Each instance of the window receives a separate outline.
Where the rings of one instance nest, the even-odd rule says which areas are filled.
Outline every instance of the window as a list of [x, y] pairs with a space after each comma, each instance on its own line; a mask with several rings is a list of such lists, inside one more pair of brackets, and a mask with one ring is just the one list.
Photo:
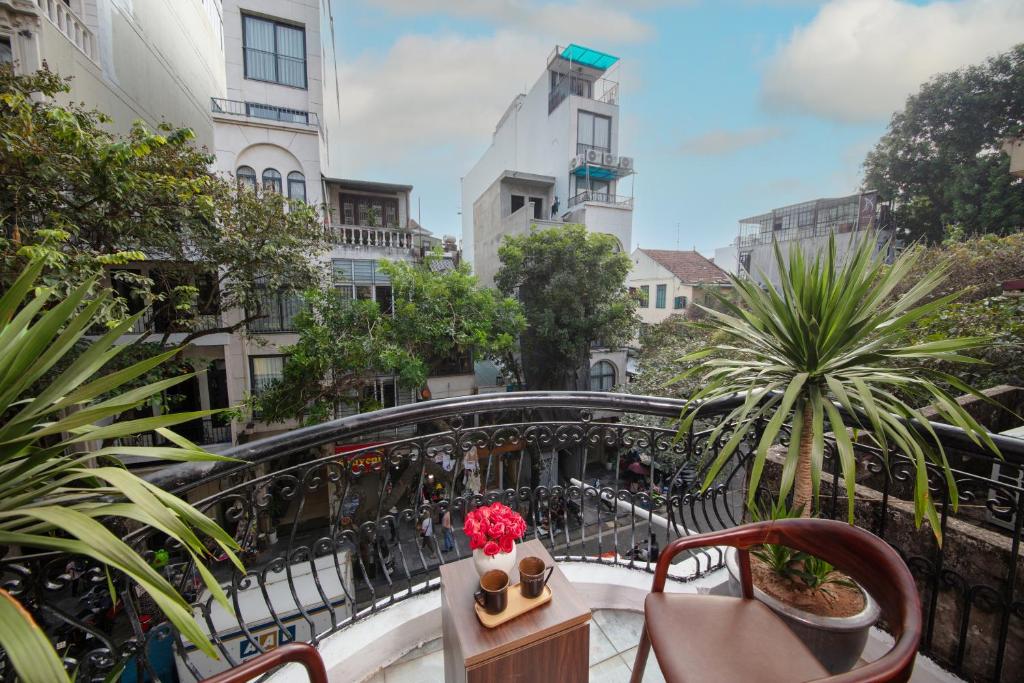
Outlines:
[[616, 373], [614, 365], [608, 361], [603, 360], [597, 362], [591, 367], [590, 376], [590, 390], [607, 392], [612, 390], [616, 383]]
[[374, 260], [358, 259], [334, 259], [332, 263], [334, 287], [344, 299], [352, 299], [375, 300], [382, 311], [389, 314], [393, 311], [393, 297], [390, 279], [378, 266], [378, 262]]
[[0, 36], [0, 64], [12, 64], [14, 60], [12, 44], [10, 36]]
[[399, 227], [398, 215], [399, 211], [398, 199], [394, 197], [386, 197], [341, 193], [339, 197], [339, 204], [342, 208], [342, 217], [345, 225], [356, 225], [368, 227], [379, 227], [383, 225], [395, 228]]
[[288, 174], [288, 195], [290, 199], [298, 200], [306, 202], [306, 187], [303, 173], [293, 171]]
[[285, 359], [284, 355], [269, 355], [265, 356], [250, 356], [250, 369], [251, 389], [252, 395], [259, 395], [274, 383], [282, 379]]
[[530, 197], [530, 201], [532, 208], [533, 218], [539, 220], [544, 218], [543, 213], [543, 198], [539, 197]]
[[269, 168], [264, 170], [262, 177], [262, 182], [264, 190], [272, 191], [281, 194], [282, 192], [282, 178], [280, 172], [273, 168]]
[[678, 310], [685, 309], [687, 305], [687, 296], [677, 296], [674, 300], [674, 309]]
[[252, 167], [243, 165], [244, 166], [239, 166], [236, 172], [236, 179], [239, 185], [255, 190], [257, 186], [257, 178], [255, 170]]
[[243, 15], [243, 38], [244, 70], [246, 79], [266, 81], [299, 88], [306, 88], [305, 34], [303, 28], [253, 16]]
[[294, 330], [293, 319], [301, 309], [302, 300], [297, 294], [283, 292], [279, 290], [271, 291], [267, 286], [265, 278], [259, 277], [256, 281], [258, 289], [258, 309], [247, 311], [247, 318], [258, 313], [262, 316], [247, 323], [249, 331], [257, 333], [270, 333], [290, 331]]
[[666, 308], [667, 285], [663, 284], [656, 285], [656, 300], [655, 304], [656, 308], [662, 309]]
[[595, 149], [605, 152], [611, 152], [610, 139], [611, 118], [581, 110], [578, 114], [578, 142], [577, 153], [584, 153], [589, 149]]
[[515, 212], [522, 208], [525, 204], [525, 197], [521, 195], [511, 195], [510, 202], [510, 214]]
[[650, 287], [647, 285], [642, 285], [640, 288], [639, 306], [642, 308], [649, 308], [649, 291]]

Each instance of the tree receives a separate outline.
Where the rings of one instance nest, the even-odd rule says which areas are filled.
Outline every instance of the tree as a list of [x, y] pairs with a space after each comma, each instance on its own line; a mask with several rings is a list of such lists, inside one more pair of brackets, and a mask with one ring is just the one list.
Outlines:
[[[165, 332], [186, 332], [188, 342], [201, 335], [239, 330], [249, 318], [260, 316], [264, 291], [301, 291], [315, 282], [319, 273], [311, 258], [326, 246], [317, 209], [270, 192], [246, 190], [210, 171], [213, 156], [193, 144], [193, 131], [164, 125], [154, 133], [138, 122], [127, 135], [117, 135], [104, 128], [110, 120], [103, 114], [74, 104], [60, 105], [53, 98], [70, 91], [68, 81], [47, 70], [16, 76], [9, 66], [0, 67], [0, 249], [0, 283], [9, 284], [21, 269], [25, 256], [46, 258], [43, 282], [66, 294], [85, 281], [107, 273], [110, 279], [96, 278], [97, 287], [106, 282], [113, 291], [100, 318], [110, 323], [151, 305], [146, 321], [166, 323]], [[216, 313], [236, 308], [247, 312], [236, 321], [211, 324]], [[146, 258], [160, 262], [146, 276], [129, 266]]]
[[[44, 264], [36, 259], [14, 279], [0, 300], [0, 417], [0, 548], [5, 554], [19, 548], [69, 554], [89, 563], [92, 578], [105, 574], [110, 592], [115, 592], [127, 576], [146, 592], [182, 635], [212, 658], [219, 654], [196, 622], [191, 607], [163, 575], [109, 528], [116, 523], [149, 525], [163, 532], [184, 561], [194, 562], [212, 596], [227, 610], [231, 608], [217, 579], [205, 567], [212, 554], [205, 542], [226, 552], [239, 571], [246, 571], [234, 552], [239, 547], [233, 538], [191, 505], [147, 482], [123, 466], [124, 456], [183, 461], [232, 460], [208, 453], [168, 429], [210, 411], [164, 415], [118, 421], [116, 417], [159, 395], [164, 389], [191, 378], [187, 374], [125, 391], [125, 383], [142, 376], [174, 354], [174, 349], [109, 373], [109, 363], [127, 348], [116, 341], [134, 323], [134, 316], [113, 327], [38, 391], [32, 390], [92, 327], [106, 304], [109, 292], [93, 294], [95, 282], [87, 280], [64, 295], [38, 283]], [[34, 591], [0, 591], [0, 645], [22, 681], [69, 681], [61, 656], [78, 654], [62, 649], [60, 656], [34, 621], [37, 616]], [[144, 447], [119, 445], [133, 435], [155, 429], [169, 440], [165, 447]]]
[[335, 290], [311, 290], [304, 295], [304, 308], [294, 319], [299, 342], [282, 350], [288, 356], [281, 381], [252, 399], [253, 408], [268, 422], [296, 418], [310, 424], [336, 417], [344, 406], [357, 405], [364, 410], [378, 407], [363, 398], [362, 389], [372, 384], [379, 375], [394, 375], [401, 388], [422, 387], [429, 376], [458, 357], [499, 357], [509, 352], [525, 323], [518, 303], [490, 289], [479, 289], [468, 265], [454, 266], [435, 253], [421, 263], [387, 262], [380, 264], [391, 279], [395, 300], [393, 313], [384, 313], [376, 301], [344, 299]]
[[942, 530], [929, 489], [927, 462], [944, 472], [951, 501], [957, 506], [956, 482], [938, 437], [928, 429], [908, 427], [897, 418], [927, 423], [920, 411], [900, 398], [897, 391], [927, 397], [944, 419], [998, 453], [987, 433], [942, 385], [981, 397], [979, 393], [954, 376], [923, 364], [923, 360], [954, 362], [969, 361], [961, 352], [987, 346], [989, 337], [948, 338], [917, 344], [905, 343], [904, 333], [915, 321], [941, 310], [956, 298], [956, 293], [921, 303], [946, 275], [943, 266], [928, 272], [901, 298], [889, 295], [913, 267], [921, 252], [907, 251], [889, 267], [871, 239], [864, 239], [840, 262], [833, 235], [826, 252], [809, 261], [797, 246], [791, 247], [788, 267], [777, 244], [775, 254], [782, 280], [780, 289], [762, 288], [751, 281], [730, 277], [744, 307], [723, 300], [727, 313], [707, 309], [728, 339], [683, 358], [684, 362], [702, 361], [683, 376], [700, 375], [704, 384], [684, 410], [679, 433], [686, 434], [706, 400], [744, 395], [745, 401], [722, 417], [707, 441], [716, 444], [727, 428], [732, 432], [707, 469], [704, 486], [710, 485], [751, 429], [765, 419], [750, 471], [748, 504], [753, 504], [768, 452], [786, 421], [792, 427], [777, 500], [783, 500], [793, 491], [793, 508], [808, 516], [816, 505], [824, 453], [825, 432], [832, 431], [847, 492], [849, 520], [853, 522], [857, 465], [848, 428], [862, 429], [887, 459], [890, 445], [907, 456], [915, 467], [915, 522], [919, 525], [926, 516], [938, 538]]
[[681, 381], [671, 382], [682, 370], [694, 367], [699, 361], [685, 364], [681, 369], [678, 360], [707, 346], [712, 341], [712, 333], [704, 327], [689, 321], [688, 315], [672, 315], [660, 323], [653, 325], [641, 332], [639, 355], [637, 359], [637, 373], [626, 387], [627, 392], [634, 395], [653, 395], [676, 398], [687, 398], [699, 390], [701, 385], [697, 378], [691, 377]]
[[1003, 233], [1024, 228], [1024, 182], [1009, 175], [1009, 157], [1001, 151], [1004, 140], [1024, 133], [1024, 43], [980, 65], [937, 76], [922, 86], [918, 93], [909, 97], [903, 110], [893, 116], [887, 132], [866, 157], [864, 189], [877, 189], [883, 197], [893, 200], [897, 227], [907, 229], [912, 238], [939, 241], [947, 225], [958, 225], [970, 233]]
[[580, 224], [542, 230], [532, 229], [529, 234], [506, 238], [498, 250], [502, 264], [495, 278], [498, 288], [507, 295], [515, 294], [523, 304], [527, 325], [520, 344], [527, 385], [532, 389], [589, 389], [589, 362], [591, 345], [598, 342], [611, 347], [624, 345], [634, 337], [639, 325], [635, 302], [626, 289], [625, 280], [631, 268], [630, 256], [620, 252], [615, 238], [606, 234], [589, 232]]

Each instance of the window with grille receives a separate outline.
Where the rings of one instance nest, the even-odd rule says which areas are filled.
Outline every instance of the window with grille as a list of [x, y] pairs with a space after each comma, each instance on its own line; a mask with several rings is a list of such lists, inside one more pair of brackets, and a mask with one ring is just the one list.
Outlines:
[[252, 167], [243, 165], [244, 166], [239, 166], [236, 172], [236, 179], [239, 185], [255, 190], [257, 186], [257, 178], [255, 170]]
[[288, 174], [288, 198], [305, 202], [306, 200], [306, 186], [304, 176], [301, 172], [293, 171]]
[[250, 368], [251, 390], [253, 395], [258, 395], [283, 378], [283, 370], [286, 356], [282, 355], [267, 355], [263, 356], [250, 356]]
[[264, 190], [272, 191], [281, 194], [282, 192], [282, 178], [280, 172], [272, 168], [267, 168], [262, 175], [262, 182]]
[[242, 15], [244, 71], [247, 79], [271, 82], [298, 88], [306, 88], [306, 53], [304, 28], [254, 16]]
[[616, 374], [615, 367], [608, 361], [603, 360], [597, 362], [591, 367], [590, 376], [590, 387], [591, 391], [611, 391], [616, 383]]
[[677, 296], [674, 300], [674, 309], [678, 310], [685, 309], [687, 305], [687, 296]]
[[660, 284], [656, 286], [656, 308], [662, 309], [666, 307], [667, 285]]

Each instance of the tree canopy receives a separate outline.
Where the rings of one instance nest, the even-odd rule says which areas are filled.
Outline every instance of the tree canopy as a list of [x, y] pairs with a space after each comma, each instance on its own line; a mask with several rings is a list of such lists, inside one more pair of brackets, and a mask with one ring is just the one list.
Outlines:
[[516, 294], [523, 305], [528, 327], [520, 338], [523, 368], [529, 389], [589, 389], [589, 359], [591, 346], [596, 343], [612, 347], [624, 345], [635, 336], [639, 323], [635, 301], [628, 293], [625, 282], [632, 264], [628, 255], [621, 252], [614, 237], [601, 233], [589, 232], [580, 224], [541, 230], [534, 228], [526, 235], [507, 237], [499, 248], [500, 268], [495, 278], [498, 288], [507, 295]]
[[[326, 246], [317, 209], [270, 192], [241, 189], [233, 180], [212, 174], [210, 152], [193, 144], [193, 131], [164, 124], [155, 132], [137, 122], [125, 136], [108, 131], [109, 117], [77, 104], [58, 104], [55, 98], [69, 91], [68, 81], [47, 70], [16, 76], [9, 67], [0, 67], [0, 281], [8, 284], [30, 256], [45, 258], [48, 267], [41, 281], [63, 293], [107, 270], [96, 286], [114, 289], [104, 319], [118, 320], [148, 304], [154, 308], [147, 320], [168, 322], [167, 328], [193, 336], [239, 329], [245, 320], [211, 322], [211, 313], [238, 308], [258, 317], [263, 291], [299, 291], [315, 283], [319, 272], [311, 259]], [[142, 270], [133, 266], [144, 260], [159, 261], [159, 265]]]
[[366, 411], [380, 406], [364, 398], [363, 391], [381, 375], [394, 375], [400, 388], [422, 387], [430, 375], [443, 371], [456, 359], [470, 357], [501, 357], [510, 351], [525, 323], [518, 302], [489, 289], [479, 289], [467, 264], [453, 266], [435, 253], [420, 263], [382, 262], [381, 267], [393, 282], [394, 314], [383, 311], [376, 301], [347, 299], [335, 290], [311, 290], [304, 294], [304, 306], [294, 322], [300, 340], [282, 351], [287, 355], [282, 379], [250, 400], [260, 419], [270, 422], [296, 418], [310, 425], [335, 417], [344, 407], [355, 406]]
[[1009, 175], [1009, 158], [1001, 149], [1005, 140], [1024, 133], [1024, 43], [1010, 50], [979, 65], [939, 75], [922, 86], [919, 92], [909, 97], [903, 110], [892, 117], [888, 130], [864, 161], [864, 189], [877, 189], [884, 198], [893, 200], [897, 227], [908, 229], [910, 238], [939, 242], [946, 226], [959, 225], [968, 233], [1004, 233], [1024, 228], [1024, 182]]

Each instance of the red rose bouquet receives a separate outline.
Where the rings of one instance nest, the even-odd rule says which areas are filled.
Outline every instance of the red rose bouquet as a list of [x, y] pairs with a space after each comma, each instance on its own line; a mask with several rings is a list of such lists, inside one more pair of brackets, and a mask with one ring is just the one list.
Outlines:
[[470, 540], [471, 550], [482, 549], [484, 554], [488, 556], [511, 552], [515, 540], [521, 539], [525, 535], [526, 524], [522, 516], [507, 506], [497, 501], [491, 505], [477, 508], [466, 515], [463, 529]]

